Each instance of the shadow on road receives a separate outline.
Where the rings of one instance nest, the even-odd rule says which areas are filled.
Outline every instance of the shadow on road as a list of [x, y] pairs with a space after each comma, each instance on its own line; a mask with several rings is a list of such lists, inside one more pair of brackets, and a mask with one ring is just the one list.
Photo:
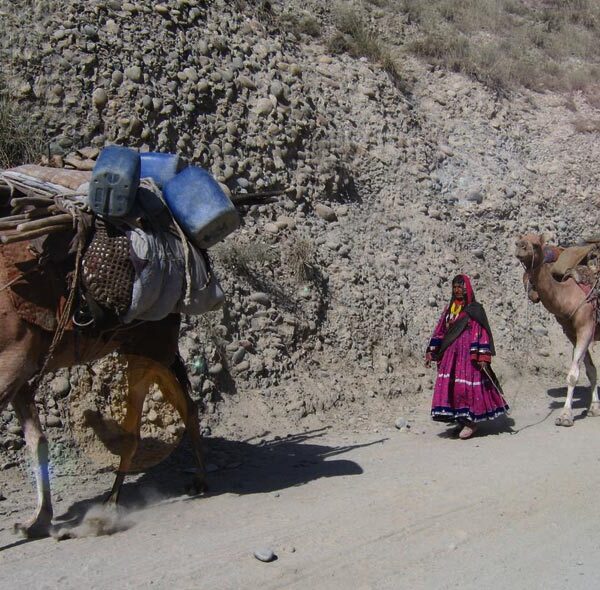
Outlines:
[[[363, 470], [356, 462], [336, 457], [358, 448], [382, 443], [387, 439], [381, 439], [364, 444], [333, 446], [319, 444], [319, 438], [326, 434], [326, 428], [265, 441], [232, 441], [220, 438], [205, 438], [208, 496], [232, 493], [240, 495], [272, 492], [303, 484], [325, 477], [340, 477], [363, 474]], [[186, 492], [195, 471], [194, 453], [185, 437], [181, 444], [169, 458], [123, 486], [119, 503], [126, 511], [139, 510], [151, 505], [177, 499]], [[90, 508], [104, 500], [104, 494], [74, 504], [64, 513], [55, 520], [74, 527], [79, 525]], [[189, 500], [196, 498], [190, 495]]]

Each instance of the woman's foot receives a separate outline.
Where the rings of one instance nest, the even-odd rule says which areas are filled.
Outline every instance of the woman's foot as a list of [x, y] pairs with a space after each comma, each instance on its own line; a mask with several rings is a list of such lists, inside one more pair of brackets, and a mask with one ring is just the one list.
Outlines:
[[453, 437], [455, 437], [457, 438], [464, 427], [464, 424], [460, 422], [452, 429], [452, 431], [451, 432]]
[[476, 433], [477, 427], [475, 423], [469, 422], [464, 424], [459, 434], [459, 438], [463, 440], [470, 438]]

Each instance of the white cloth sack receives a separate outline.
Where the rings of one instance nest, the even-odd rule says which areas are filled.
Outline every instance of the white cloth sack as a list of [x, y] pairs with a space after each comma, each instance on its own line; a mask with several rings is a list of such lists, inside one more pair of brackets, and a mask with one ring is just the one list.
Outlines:
[[126, 232], [130, 242], [132, 260], [135, 271], [131, 305], [123, 320], [126, 324], [135, 320], [155, 321], [161, 319], [172, 313], [183, 313], [191, 315], [198, 315], [218, 309], [224, 303], [224, 294], [214, 274], [208, 272], [206, 261], [202, 253], [189, 244], [190, 281], [189, 298], [186, 302], [186, 276], [184, 247], [179, 238], [167, 232], [153, 233], [146, 232], [138, 228], [132, 228]]

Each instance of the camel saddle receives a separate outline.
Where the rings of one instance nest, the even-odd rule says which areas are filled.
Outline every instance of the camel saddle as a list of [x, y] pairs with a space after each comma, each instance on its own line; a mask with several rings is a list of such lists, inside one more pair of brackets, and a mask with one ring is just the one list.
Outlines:
[[600, 258], [600, 250], [597, 245], [592, 243], [582, 246], [575, 246], [562, 249], [558, 254], [556, 259], [550, 263], [552, 264], [551, 271], [553, 276], [560, 281], [565, 280], [570, 277], [574, 278], [578, 283], [593, 285], [599, 270], [598, 265], [598, 261]]
[[[31, 242], [19, 242], [3, 245], [0, 249], [0, 289], [5, 284], [16, 313], [24, 320], [50, 332], [55, 331], [67, 300], [76, 256], [70, 252], [73, 235], [71, 231], [47, 236]], [[118, 317], [126, 312], [130, 304], [134, 275], [133, 267], [129, 258], [129, 243], [125, 234], [97, 220], [88, 236], [88, 242], [83, 254], [79, 284], [77, 290], [75, 318], [85, 317], [85, 324], [69, 321], [65, 329], [70, 330], [79, 327], [107, 328], [119, 322]]]

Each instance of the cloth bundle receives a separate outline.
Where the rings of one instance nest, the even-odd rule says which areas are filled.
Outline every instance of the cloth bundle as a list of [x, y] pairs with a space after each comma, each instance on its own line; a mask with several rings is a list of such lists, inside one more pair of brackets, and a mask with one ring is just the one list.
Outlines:
[[126, 231], [131, 247], [131, 257], [135, 273], [131, 304], [122, 321], [126, 323], [136, 320], [158, 320], [173, 312], [196, 315], [217, 309], [224, 303], [224, 294], [215, 276], [210, 271], [204, 254], [188, 243], [189, 253], [188, 273], [186, 269], [184, 244], [179, 237], [165, 231], [150, 233], [138, 228], [133, 228]]

